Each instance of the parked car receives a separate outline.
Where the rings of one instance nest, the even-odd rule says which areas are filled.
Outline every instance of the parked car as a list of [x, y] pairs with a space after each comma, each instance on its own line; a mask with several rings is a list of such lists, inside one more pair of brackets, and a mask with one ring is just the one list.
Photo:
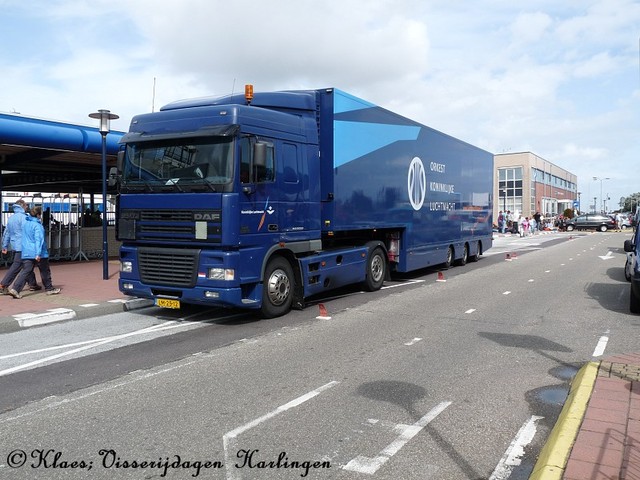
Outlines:
[[616, 229], [616, 223], [614, 219], [608, 215], [594, 214], [582, 214], [566, 221], [566, 230], [569, 231], [584, 229], [594, 229], [603, 232], [607, 231], [609, 229]]
[[624, 230], [628, 228], [632, 228], [635, 226], [635, 222], [634, 218], [632, 214], [623, 214], [623, 217], [621, 227]]
[[640, 265], [637, 260], [640, 252], [640, 229], [636, 228], [634, 232], [633, 238], [624, 241], [624, 249], [627, 254], [627, 262], [625, 266], [625, 276], [629, 275], [629, 279], [631, 283], [630, 288], [630, 311], [633, 313], [640, 313]]

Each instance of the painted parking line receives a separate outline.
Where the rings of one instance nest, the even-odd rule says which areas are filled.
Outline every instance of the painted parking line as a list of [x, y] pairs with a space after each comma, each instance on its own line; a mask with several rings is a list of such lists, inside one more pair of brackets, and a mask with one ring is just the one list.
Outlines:
[[607, 345], [609, 338], [606, 336], [601, 336], [596, 346], [592, 355], [594, 357], [598, 357], [603, 355]]
[[507, 449], [489, 480], [505, 480], [509, 478], [514, 467], [518, 466], [521, 462], [521, 458], [524, 454], [524, 448], [531, 443], [535, 435], [537, 429], [536, 422], [545, 417], [537, 416], [532, 416], [520, 429], [516, 436]]
[[360, 473], [372, 475], [391, 458], [408, 442], [433, 420], [453, 402], [448, 401], [440, 403], [418, 421], [412, 425], [405, 425], [402, 429], [399, 436], [376, 456], [372, 458], [363, 456], [357, 456], [342, 467], [343, 469]]
[[237, 437], [243, 433], [261, 424], [270, 419], [304, 403], [325, 391], [341, 383], [337, 381], [331, 381], [285, 404], [280, 406], [266, 414], [228, 432], [223, 435], [223, 444], [227, 479], [237, 479], [241, 478], [238, 469], [233, 468], [232, 453], [235, 448], [237, 441]]

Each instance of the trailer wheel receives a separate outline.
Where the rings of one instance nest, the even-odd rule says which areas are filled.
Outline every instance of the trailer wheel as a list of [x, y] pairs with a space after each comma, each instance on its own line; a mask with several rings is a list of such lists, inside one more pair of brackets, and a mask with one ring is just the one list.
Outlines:
[[292, 304], [294, 288], [294, 277], [292, 268], [289, 262], [283, 257], [275, 257], [269, 261], [266, 268], [263, 285], [262, 313], [265, 318], [274, 318], [286, 314], [290, 309]]
[[384, 249], [376, 247], [371, 249], [368, 257], [366, 269], [367, 268], [364, 286], [367, 291], [377, 291], [382, 287], [386, 274], [387, 266]]
[[444, 263], [444, 268], [447, 269], [451, 268], [454, 262], [454, 251], [452, 246], [449, 246], [448, 249], [446, 260]]
[[481, 245], [480, 241], [478, 241], [476, 247], [476, 253], [470, 256], [469, 257], [469, 261], [472, 262], [476, 262], [479, 260], [481, 253]]
[[466, 265], [467, 262], [469, 257], [469, 252], [468, 243], [464, 245], [463, 253], [462, 257], [456, 261], [457, 265], [462, 266]]

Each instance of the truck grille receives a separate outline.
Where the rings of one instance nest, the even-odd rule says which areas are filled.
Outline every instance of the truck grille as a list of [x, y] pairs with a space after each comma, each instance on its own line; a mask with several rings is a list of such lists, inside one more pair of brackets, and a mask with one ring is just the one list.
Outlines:
[[150, 284], [184, 288], [191, 288], [195, 286], [197, 279], [197, 268], [199, 255], [200, 251], [191, 249], [149, 248], [140, 248], [138, 251], [138, 260], [141, 280], [146, 284]]
[[159, 221], [166, 222], [192, 222], [192, 212], [183, 210], [140, 210], [140, 221], [159, 222]]
[[[169, 238], [173, 241], [182, 243], [196, 241], [214, 244], [222, 241], [222, 212], [218, 209], [198, 209], [194, 210], [166, 209], [159, 208], [154, 210], [146, 209], [124, 209], [120, 212], [119, 233], [121, 239], [130, 240], [140, 240], [163, 241]], [[206, 227], [202, 227], [202, 223], [206, 223]]]

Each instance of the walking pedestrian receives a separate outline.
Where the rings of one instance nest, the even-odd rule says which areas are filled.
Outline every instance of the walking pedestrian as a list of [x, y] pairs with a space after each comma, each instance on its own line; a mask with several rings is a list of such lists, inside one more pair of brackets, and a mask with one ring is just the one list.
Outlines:
[[43, 284], [47, 295], [52, 295], [60, 293], [60, 288], [55, 288], [52, 284], [48, 250], [44, 237], [45, 231], [41, 223], [42, 207], [36, 207], [31, 210], [29, 215], [24, 223], [22, 239], [22, 269], [13, 286], [8, 292], [13, 298], [18, 299], [22, 298], [21, 291], [25, 284], [30, 274], [33, 275], [34, 266], [38, 266]]
[[[0, 292], [3, 294], [8, 294], [9, 287], [16, 278], [22, 267], [21, 255], [23, 226], [27, 219], [29, 208], [27, 204], [24, 200], [20, 199], [13, 206], [14, 213], [8, 220], [2, 239], [2, 254], [7, 254], [10, 248], [14, 253], [13, 262], [4, 277], [0, 283]], [[25, 279], [33, 291], [43, 288], [36, 283], [35, 275], [33, 273]]]
[[520, 236], [523, 237], [528, 236], [529, 232], [529, 218], [527, 217], [521, 217], [520, 228], [521, 232]]

